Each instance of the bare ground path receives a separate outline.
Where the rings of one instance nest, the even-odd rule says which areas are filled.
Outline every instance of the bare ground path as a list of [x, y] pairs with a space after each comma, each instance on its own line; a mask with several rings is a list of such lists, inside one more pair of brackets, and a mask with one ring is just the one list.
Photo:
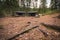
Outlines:
[[[57, 26], [60, 26], [60, 19], [56, 18], [56, 16], [58, 16], [58, 14], [53, 14], [53, 15], [45, 15], [45, 16], [42, 16], [38, 18], [35, 18], [35, 17], [5, 17], [5, 18], [0, 18], [0, 25], [3, 25], [3, 29], [0, 29], [0, 40], [7, 40], [8, 38], [12, 37], [20, 32], [24, 29], [28, 27], [29, 28], [36, 25], [39, 26], [39, 29], [42, 29], [44, 32], [46, 32], [46, 33], [51, 33], [51, 34], [54, 34], [57, 35], [60, 34], [59, 32], [57, 32], [55, 30], [49, 30], [45, 27], [39, 23], [46, 23], [46, 24], [57, 25]], [[43, 33], [40, 31], [38, 30], [38, 28], [34, 29], [27, 33], [26, 33], [20, 36], [20, 37], [15, 38], [14, 40], [42, 40], [42, 39], [45, 39], [48, 40], [50, 37], [48, 38], [47, 37], [45, 38], [45, 36], [43, 35]], [[58, 40], [60, 40], [59, 38]], [[47, 39], [46, 39], [47, 38]], [[50, 39], [51, 40], [51, 39]], [[55, 40], [55, 39], [54, 39]]]

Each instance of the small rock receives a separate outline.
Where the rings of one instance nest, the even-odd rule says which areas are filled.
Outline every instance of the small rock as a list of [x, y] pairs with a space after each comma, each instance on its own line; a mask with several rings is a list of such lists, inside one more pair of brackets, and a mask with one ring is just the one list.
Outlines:
[[29, 24], [31, 24], [31, 22], [26, 22]]
[[57, 33], [56, 31], [55, 34]]

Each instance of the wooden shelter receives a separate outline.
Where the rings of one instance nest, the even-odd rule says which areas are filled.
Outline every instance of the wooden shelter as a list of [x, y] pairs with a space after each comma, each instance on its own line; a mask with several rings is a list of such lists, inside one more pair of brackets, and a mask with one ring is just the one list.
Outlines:
[[29, 12], [21, 11], [14, 11], [16, 12], [12, 15], [19, 17], [17, 16], [36, 16], [37, 15], [37, 11], [27, 11]]

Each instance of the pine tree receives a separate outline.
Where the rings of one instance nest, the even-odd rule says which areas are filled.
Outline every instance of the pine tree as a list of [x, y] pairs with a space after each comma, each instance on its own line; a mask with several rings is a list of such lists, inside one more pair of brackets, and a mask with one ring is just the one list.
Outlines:
[[46, 0], [41, 0], [41, 6], [40, 4], [41, 8], [41, 12], [44, 13], [45, 13], [47, 7], [46, 6]]

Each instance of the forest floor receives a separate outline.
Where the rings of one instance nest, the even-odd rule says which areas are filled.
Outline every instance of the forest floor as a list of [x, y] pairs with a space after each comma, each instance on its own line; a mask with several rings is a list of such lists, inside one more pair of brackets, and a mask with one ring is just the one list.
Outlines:
[[[22, 32], [22, 30], [28, 29], [34, 26], [40, 26], [34, 29], [30, 30], [30, 31], [21, 35], [18, 36], [12, 40], [60, 40], [60, 32], [57, 31], [53, 29], [48, 29], [48, 28], [46, 28], [44, 25], [41, 24], [41, 23], [50, 24], [50, 25], [57, 25], [57, 26], [60, 26], [60, 18], [58, 18], [57, 16], [60, 15], [60, 14], [44, 15], [44, 16], [41, 16], [39, 18], [36, 18], [36, 17], [5, 17], [5, 18], [0, 18], [0, 26], [2, 26], [2, 29], [0, 29], [0, 40], [8, 40], [9, 38], [13, 37], [18, 34]], [[45, 32], [46, 34], [42, 33]], [[38, 29], [41, 29], [41, 30]], [[43, 30], [41, 31], [41, 30]], [[42, 32], [42, 31], [44, 31]], [[47, 35], [46, 35], [47, 34]]]

